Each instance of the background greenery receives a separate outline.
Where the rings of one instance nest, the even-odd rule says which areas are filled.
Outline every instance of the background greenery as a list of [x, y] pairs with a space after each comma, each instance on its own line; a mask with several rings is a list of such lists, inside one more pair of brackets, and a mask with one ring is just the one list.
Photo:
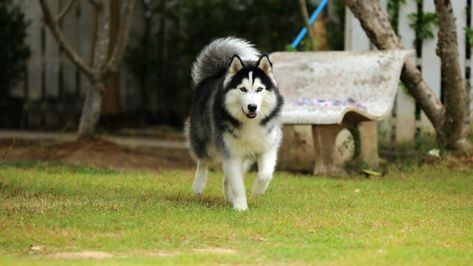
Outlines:
[[[250, 40], [262, 51], [268, 53], [273, 51], [284, 50], [287, 43], [291, 42], [301, 27], [302, 22], [299, 16], [297, 1], [269, 0], [260, 0], [256, 1], [248, 0], [210, 0], [194, 1], [190, 0], [168, 1], [140, 1], [144, 30], [142, 34], [132, 38], [140, 41], [131, 43], [125, 60], [139, 82], [143, 97], [143, 108], [154, 110], [148, 113], [150, 120], [171, 124], [181, 125], [189, 109], [191, 93], [190, 82], [190, 68], [193, 61], [200, 50], [213, 39], [228, 36], [236, 36]], [[156, 99], [155, 108], [150, 107], [150, 94]]]
[[[138, 34], [132, 35], [131, 42], [125, 61], [139, 83], [145, 116], [150, 121], [180, 126], [187, 115], [191, 98], [190, 77], [190, 68], [195, 58], [202, 48], [212, 40], [220, 37], [235, 36], [249, 40], [255, 44], [258, 49], [265, 53], [286, 50], [287, 45], [292, 42], [303, 25], [297, 1], [271, 0], [204, 0], [200, 1], [184, 0], [162, 1], [139, 1], [141, 13], [139, 17], [142, 21], [144, 30]], [[328, 40], [332, 49], [339, 50], [343, 48], [344, 0], [336, 0], [334, 6], [334, 15], [327, 19]], [[310, 13], [317, 7], [310, 3], [308, 9]], [[307, 49], [306, 45], [301, 45], [301, 49]]]
[[20, 80], [24, 78], [26, 67], [26, 61], [30, 55], [30, 50], [25, 41], [26, 35], [26, 31], [28, 24], [24, 15], [18, 7], [14, 5], [11, 0], [0, 0], [0, 71], [1, 69], [0, 81], [0, 101], [9, 96], [9, 90]]

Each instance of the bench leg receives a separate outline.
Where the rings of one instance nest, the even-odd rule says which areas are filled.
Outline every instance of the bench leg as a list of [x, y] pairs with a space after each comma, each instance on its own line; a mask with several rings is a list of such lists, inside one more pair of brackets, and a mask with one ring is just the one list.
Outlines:
[[365, 163], [371, 168], [376, 168], [379, 166], [378, 145], [378, 138], [377, 123], [373, 121], [366, 122], [361, 122], [358, 126], [359, 133], [360, 149], [359, 160]]
[[344, 126], [340, 125], [312, 125], [312, 132], [314, 141], [315, 155], [315, 160], [314, 175], [335, 175], [343, 172], [343, 164], [335, 155], [334, 157], [336, 148], [335, 143], [337, 137], [341, 130], [345, 128]]

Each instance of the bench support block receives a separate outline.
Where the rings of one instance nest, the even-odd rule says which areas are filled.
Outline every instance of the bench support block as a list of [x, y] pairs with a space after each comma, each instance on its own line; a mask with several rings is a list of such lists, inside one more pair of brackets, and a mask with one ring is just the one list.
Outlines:
[[365, 122], [361, 122], [358, 126], [360, 137], [360, 153], [358, 159], [364, 163], [371, 168], [376, 168], [379, 166], [378, 145], [378, 138], [377, 123], [374, 121], [369, 121]]
[[315, 155], [315, 160], [314, 175], [334, 175], [343, 172], [343, 163], [335, 155], [336, 146], [335, 145], [336, 139], [341, 130], [345, 128], [344, 126], [340, 125], [312, 125], [312, 132], [314, 141]]
[[[322, 175], [329, 176], [343, 174], [344, 172], [344, 162], [336, 154], [336, 140], [341, 130], [351, 127], [347, 124], [340, 125], [312, 125], [312, 133], [314, 142], [315, 158], [314, 175]], [[356, 124], [358, 138], [355, 138], [355, 143], [359, 148], [359, 153], [358, 157], [354, 159], [364, 163], [368, 167], [372, 169], [379, 166], [377, 124], [373, 121], [368, 121], [366, 122], [360, 122]]]

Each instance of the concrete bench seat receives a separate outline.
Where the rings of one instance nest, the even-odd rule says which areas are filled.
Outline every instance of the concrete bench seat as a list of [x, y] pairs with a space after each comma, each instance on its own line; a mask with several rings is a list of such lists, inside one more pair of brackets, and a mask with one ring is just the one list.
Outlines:
[[335, 140], [339, 132], [345, 128], [350, 130], [355, 139], [355, 145], [358, 151], [357, 158], [376, 168], [378, 163], [376, 122], [385, 118], [390, 115], [398, 89], [400, 75], [405, 61], [416, 53], [412, 50], [396, 50], [394, 51], [344, 52], [277, 52], [270, 55], [270, 59], [273, 63], [273, 70], [280, 89], [285, 98], [285, 105], [282, 112], [282, 119], [284, 124], [298, 125], [312, 125], [312, 129], [315, 151], [315, 161], [314, 174], [323, 174], [327, 175], [336, 174], [343, 170], [343, 165], [334, 158]]

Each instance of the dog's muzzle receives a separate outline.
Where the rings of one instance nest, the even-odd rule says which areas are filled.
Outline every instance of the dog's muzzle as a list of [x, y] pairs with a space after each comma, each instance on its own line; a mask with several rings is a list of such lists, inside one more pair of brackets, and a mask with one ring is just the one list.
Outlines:
[[249, 104], [247, 107], [249, 112], [247, 113], [245, 113], [248, 118], [252, 119], [256, 117], [257, 115], [256, 111], [257, 109], [257, 105], [253, 104]]

